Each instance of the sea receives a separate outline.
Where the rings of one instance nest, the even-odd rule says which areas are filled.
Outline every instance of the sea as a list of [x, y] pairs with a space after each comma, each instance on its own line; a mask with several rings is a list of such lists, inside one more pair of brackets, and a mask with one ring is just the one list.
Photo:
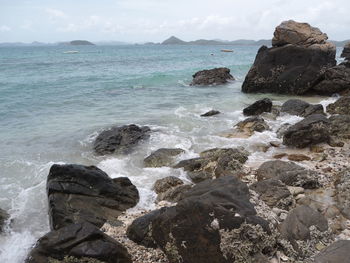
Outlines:
[[[217, 147], [244, 147], [251, 152], [248, 163], [270, 159], [275, 149], [271, 148], [266, 152], [259, 151], [259, 145], [278, 140], [275, 131], [284, 123], [295, 123], [301, 119], [295, 116], [281, 115], [275, 120], [267, 120], [272, 130], [254, 134], [249, 139], [229, 138], [221, 136], [243, 118], [242, 109], [256, 100], [267, 97], [271, 98], [278, 106], [292, 96], [265, 94], [245, 94], [241, 92], [241, 86], [258, 50], [259, 46], [174, 46], [152, 45], [126, 45], [122, 46], [69, 46], [17, 47], [0, 47], [0, 207], [9, 213], [10, 217], [0, 238], [0, 263], [22, 263], [37, 240], [49, 231], [48, 208], [46, 190], [46, 180], [50, 167], [56, 163], [61, 164], [70, 163], [97, 166], [113, 178], [126, 176], [137, 186], [141, 197], [139, 204], [127, 212], [131, 213], [154, 208], [156, 195], [151, 188], [157, 179], [172, 175], [188, 181], [184, 170], [168, 168], [143, 168], [143, 159], [153, 151], [162, 148], [183, 148], [186, 152], [177, 159], [197, 157], [200, 151]], [[112, 126], [126, 124], [148, 125], [152, 128], [151, 140], [141, 143], [133, 153], [125, 156], [95, 156], [92, 149], [93, 142], [99, 132]], [[204, 87], [190, 86], [193, 74], [197, 71], [215, 67], [229, 67], [236, 80], [225, 85]], [[314, 96], [302, 98], [310, 102], [327, 105], [335, 98]], [[204, 118], [199, 115], [212, 109], [219, 110], [221, 114], [214, 117]], [[230, 48], [235, 52], [229, 53], [219, 51]]]

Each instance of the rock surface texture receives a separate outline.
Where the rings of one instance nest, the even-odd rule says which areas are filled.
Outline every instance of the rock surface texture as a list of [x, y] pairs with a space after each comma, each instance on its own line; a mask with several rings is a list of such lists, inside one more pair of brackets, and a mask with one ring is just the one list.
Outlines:
[[287, 113], [291, 115], [295, 115], [303, 117], [306, 117], [313, 114], [324, 114], [324, 110], [322, 105], [320, 104], [313, 105], [301, 100], [297, 99], [289, 99], [291, 100], [287, 100], [282, 106], [281, 111]]
[[326, 248], [321, 251], [315, 258], [314, 263], [332, 263], [349, 262], [350, 248], [350, 240], [340, 240], [335, 242]]
[[190, 85], [198, 85], [202, 86], [213, 85], [219, 85], [224, 84], [231, 80], [234, 80], [234, 78], [230, 73], [230, 69], [226, 68], [217, 68], [213, 69], [200, 71], [198, 72], [193, 75], [193, 80]]
[[269, 98], [265, 98], [255, 102], [249, 106], [244, 109], [243, 110], [243, 114], [247, 116], [258, 115], [259, 115], [264, 112], [271, 112], [272, 108], [272, 102]]
[[147, 167], [157, 167], [170, 166], [174, 164], [173, 162], [174, 162], [175, 157], [185, 152], [183, 149], [177, 148], [162, 148], [153, 152], [147, 157], [144, 160], [144, 166]]
[[343, 50], [341, 54], [341, 57], [348, 59], [350, 59], [350, 42], [346, 43]]
[[340, 98], [334, 103], [328, 105], [327, 108], [327, 112], [331, 114], [337, 114], [346, 115], [350, 115], [350, 98], [349, 96], [345, 96]]

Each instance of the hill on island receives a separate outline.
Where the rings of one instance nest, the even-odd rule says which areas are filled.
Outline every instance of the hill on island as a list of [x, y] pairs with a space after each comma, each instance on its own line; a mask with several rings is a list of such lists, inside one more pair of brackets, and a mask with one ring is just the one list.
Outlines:
[[72, 40], [74, 41], [60, 43], [60, 45], [72, 45], [76, 46], [81, 45], [96, 45], [86, 40]]
[[271, 44], [271, 40], [257, 40], [259, 41], [251, 40], [244, 40], [244, 39], [232, 41], [216, 40], [211, 40], [201, 39], [187, 42], [180, 39], [174, 36], [173, 36], [160, 43], [163, 45], [265, 45], [270, 46]]

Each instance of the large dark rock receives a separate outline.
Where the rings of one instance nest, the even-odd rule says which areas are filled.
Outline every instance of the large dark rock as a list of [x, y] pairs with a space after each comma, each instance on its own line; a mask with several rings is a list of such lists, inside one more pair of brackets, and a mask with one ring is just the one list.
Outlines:
[[53, 165], [50, 170], [47, 180], [47, 191], [49, 203], [49, 212], [51, 229], [58, 229], [72, 223], [88, 222], [100, 228], [107, 220], [113, 222], [123, 211], [136, 205], [139, 200], [139, 196], [138, 191], [128, 178], [121, 178], [111, 179], [106, 173], [94, 166], [70, 165]]
[[328, 119], [324, 115], [318, 114], [314, 114], [307, 117], [303, 120], [290, 127], [285, 133], [283, 137], [283, 144], [289, 146], [293, 146], [298, 148], [302, 148], [320, 143], [327, 142], [329, 141], [330, 135], [329, 129], [330, 123]]
[[173, 148], [162, 148], [152, 152], [149, 156], [144, 159], [144, 166], [147, 167], [157, 167], [170, 166], [174, 164], [174, 157], [175, 157], [185, 152], [183, 149], [177, 148], [171, 149]]
[[330, 124], [330, 129], [332, 136], [334, 136], [341, 139], [350, 139], [350, 115], [334, 115], [329, 118]]
[[113, 127], [100, 133], [97, 137], [94, 143], [93, 147], [95, 152], [100, 155], [113, 154], [113, 153], [118, 154], [126, 154], [131, 152], [140, 141], [144, 140], [149, 138], [150, 128], [146, 126], [140, 127], [136, 125], [132, 124], [123, 126]]
[[100, 260], [98, 262], [115, 263], [132, 263], [130, 256], [125, 248], [119, 243], [99, 230], [98, 228], [88, 223], [83, 223], [79, 224], [71, 224], [57, 230], [53, 230], [38, 240], [35, 246], [30, 253], [25, 263], [41, 263], [56, 262], [55, 259], [59, 262], [63, 261], [65, 257], [72, 257], [77, 259], [76, 263], [80, 259], [91, 260], [86, 262], [96, 262], [92, 259]]
[[329, 104], [327, 107], [327, 112], [331, 114], [335, 114], [350, 115], [350, 96], [345, 96], [347, 97], [342, 97], [338, 99], [335, 103]]
[[350, 59], [350, 42], [346, 43], [343, 50], [341, 54], [341, 57], [348, 59]]
[[285, 112], [292, 115], [298, 115], [296, 116], [306, 117], [313, 114], [324, 114], [324, 110], [322, 105], [320, 104], [313, 105], [301, 100], [297, 99], [291, 99], [282, 104], [281, 112]]
[[272, 106], [272, 102], [269, 98], [265, 98], [255, 102], [249, 106], [244, 109], [243, 110], [243, 114], [247, 116], [258, 115], [259, 115], [264, 112], [271, 112]]
[[234, 80], [234, 78], [230, 73], [230, 69], [226, 68], [215, 68], [213, 69], [200, 71], [194, 74], [193, 76], [193, 80], [190, 85], [219, 85], [227, 83], [230, 80]]
[[317, 29], [310, 27], [310, 25], [303, 23], [297, 23], [293, 21], [286, 21], [276, 28], [274, 35], [273, 46], [271, 49], [264, 46], [260, 48], [253, 65], [248, 73], [242, 86], [242, 91], [247, 93], [260, 92], [267, 92], [287, 94], [295, 94], [300, 95], [309, 92], [317, 82], [325, 69], [336, 65], [335, 55], [336, 51], [335, 45], [330, 43], [326, 42], [327, 36]]
[[287, 162], [279, 160], [275, 160], [273, 161], [268, 161], [264, 163], [258, 168], [257, 173], [257, 179], [260, 181], [268, 179], [274, 179], [282, 181], [285, 184], [289, 186], [297, 186], [302, 187], [307, 189], [311, 189], [319, 187], [320, 185], [318, 181], [318, 176], [316, 172], [306, 169], [292, 162]]
[[314, 263], [343, 263], [350, 262], [350, 240], [339, 240], [324, 249], [318, 254], [315, 257]]
[[0, 208], [0, 233], [3, 230], [6, 220], [8, 220], [9, 216], [9, 214], [4, 210]]

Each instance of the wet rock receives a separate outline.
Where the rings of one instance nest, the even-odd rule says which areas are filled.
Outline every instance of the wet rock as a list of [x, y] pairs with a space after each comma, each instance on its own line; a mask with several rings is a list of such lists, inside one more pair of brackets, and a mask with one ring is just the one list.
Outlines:
[[341, 57], [348, 59], [350, 58], [350, 42], [347, 42], [345, 45], [343, 50], [341, 54]]
[[88, 222], [100, 228], [107, 220], [113, 222], [123, 211], [136, 205], [139, 200], [139, 196], [138, 191], [128, 178], [121, 178], [111, 179], [106, 173], [94, 166], [70, 165], [53, 165], [50, 170], [47, 180], [47, 191], [49, 203], [49, 215], [51, 228], [56, 230], [67, 225], [74, 223]]
[[297, 99], [291, 99], [287, 101], [282, 105], [281, 112], [285, 112], [291, 115], [298, 115], [296, 116], [306, 117], [313, 114], [324, 114], [324, 110], [322, 105], [320, 104], [313, 105], [301, 100]]
[[315, 258], [314, 263], [332, 263], [349, 262], [350, 250], [350, 240], [338, 240], [332, 244], [321, 251]]
[[329, 118], [330, 123], [330, 130], [333, 137], [330, 138], [337, 139], [335, 138], [342, 139], [350, 139], [350, 115], [334, 115]]
[[128, 154], [137, 146], [140, 141], [145, 140], [149, 138], [150, 128], [146, 126], [140, 127], [136, 125], [132, 124], [131, 125], [119, 126], [113, 127], [100, 133], [97, 137], [95, 141], [93, 146], [95, 153], [99, 155], [116, 154]]
[[285, 133], [283, 137], [283, 144], [289, 146], [293, 146], [298, 148], [302, 148], [324, 142], [328, 141], [330, 136], [329, 127], [330, 121], [323, 115], [319, 114], [315, 114], [307, 117], [303, 120], [290, 127]]
[[276, 132], [277, 138], [283, 138], [284, 135], [287, 131], [292, 125], [288, 123], [285, 123], [281, 125]]
[[172, 176], [169, 176], [162, 179], [157, 180], [154, 186], [155, 191], [158, 195], [157, 197], [157, 201], [160, 201], [177, 202], [183, 198], [184, 193], [190, 189], [191, 189], [191, 185], [184, 185], [183, 181], [180, 179], [176, 177]]
[[246, 134], [247, 136], [251, 136], [254, 132], [262, 132], [266, 130], [269, 130], [270, 128], [263, 118], [259, 117], [250, 117], [236, 124], [235, 126], [238, 132], [240, 132]]
[[347, 97], [342, 97], [338, 99], [335, 103], [329, 104], [327, 107], [327, 112], [331, 114], [337, 114], [346, 115], [350, 115], [350, 96], [345, 96]]
[[5, 224], [9, 217], [9, 214], [4, 210], [0, 208], [0, 231], [1, 233], [3, 229]]
[[154, 167], [173, 166], [175, 157], [185, 152], [183, 149], [177, 148], [172, 149], [170, 148], [162, 148], [157, 150], [150, 155], [144, 159], [144, 166], [147, 167]]
[[230, 73], [230, 69], [226, 68], [215, 68], [213, 69], [200, 71], [194, 74], [193, 76], [193, 80], [190, 85], [219, 85], [227, 83], [230, 80], [234, 80], [234, 78]]
[[256, 57], [253, 65], [248, 73], [242, 86], [242, 91], [247, 93], [260, 92], [268, 92], [299, 95], [304, 94], [311, 90], [323, 73], [325, 69], [336, 65], [335, 55], [336, 51], [335, 45], [328, 42], [326, 42], [327, 36], [318, 30], [305, 23], [299, 23], [292, 21], [286, 21], [276, 28], [274, 35], [273, 46], [271, 49], [264, 46], [260, 48]]
[[287, 162], [279, 160], [272, 161], [268, 161], [264, 163], [258, 168], [257, 173], [257, 179], [260, 181], [272, 178], [282, 181], [285, 184], [289, 186], [298, 186], [302, 187], [306, 189], [311, 189], [318, 188], [320, 185], [318, 181], [318, 176], [316, 172], [306, 169], [292, 162]]
[[304, 161], [308, 161], [312, 159], [310, 157], [303, 154], [289, 154], [288, 157], [289, 160], [292, 161], [298, 161], [296, 162]]
[[153, 188], [157, 194], [164, 192], [168, 190], [173, 187], [179, 186], [184, 184], [182, 180], [174, 176], [169, 176], [164, 178], [163, 178], [156, 181], [153, 187]]
[[89, 262], [123, 263], [132, 263], [130, 256], [125, 248], [119, 243], [99, 230], [98, 228], [88, 223], [82, 223], [80, 224], [71, 224], [57, 230], [53, 230], [38, 240], [35, 246], [30, 253], [25, 263], [45, 263], [57, 260], [58, 262], [62, 262], [64, 258], [71, 257], [79, 259], [83, 258]]
[[211, 110], [199, 116], [204, 117], [208, 117], [220, 114], [222, 112], [215, 110]]
[[344, 169], [343, 171], [339, 172], [336, 176], [335, 186], [336, 192], [336, 200], [337, 206], [345, 217], [349, 219], [350, 219], [350, 169]]
[[273, 178], [257, 182], [251, 185], [250, 188], [259, 194], [259, 196], [268, 206], [272, 208], [277, 207], [286, 210], [293, 204], [293, 199], [291, 194], [286, 185], [279, 180]]
[[272, 106], [272, 102], [269, 98], [265, 98], [255, 102], [249, 106], [243, 109], [243, 114], [247, 116], [258, 115], [259, 115], [264, 112], [271, 112]]

